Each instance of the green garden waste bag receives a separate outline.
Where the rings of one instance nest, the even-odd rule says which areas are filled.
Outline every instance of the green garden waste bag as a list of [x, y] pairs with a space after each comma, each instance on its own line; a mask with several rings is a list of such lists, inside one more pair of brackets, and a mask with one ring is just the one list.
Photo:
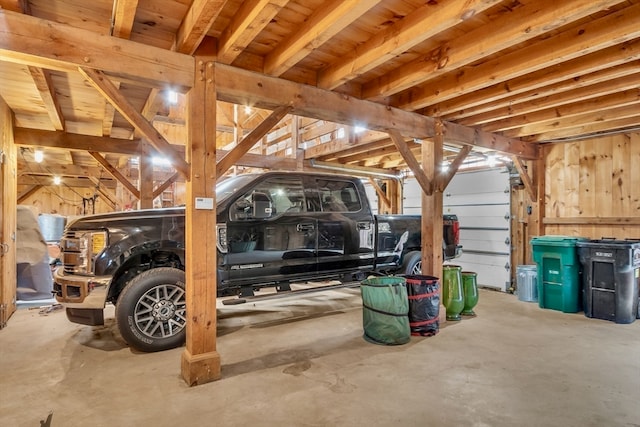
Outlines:
[[408, 315], [409, 307], [405, 278], [399, 277], [373, 277], [362, 281], [360, 286], [363, 303], [363, 316], [364, 338], [369, 342], [386, 345], [396, 345], [408, 343], [410, 339], [410, 328]]

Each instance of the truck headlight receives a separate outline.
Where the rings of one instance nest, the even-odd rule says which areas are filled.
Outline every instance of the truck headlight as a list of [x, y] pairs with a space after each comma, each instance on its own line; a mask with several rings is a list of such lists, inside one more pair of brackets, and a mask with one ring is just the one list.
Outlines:
[[227, 253], [228, 249], [227, 238], [227, 229], [226, 224], [220, 224], [216, 226], [217, 236], [217, 244], [218, 250], [222, 253]]
[[78, 261], [76, 265], [75, 272], [80, 273], [85, 273], [85, 274], [93, 272], [93, 263], [97, 255], [105, 248], [107, 239], [106, 232], [103, 231], [99, 232], [86, 232], [76, 235], [78, 242]]

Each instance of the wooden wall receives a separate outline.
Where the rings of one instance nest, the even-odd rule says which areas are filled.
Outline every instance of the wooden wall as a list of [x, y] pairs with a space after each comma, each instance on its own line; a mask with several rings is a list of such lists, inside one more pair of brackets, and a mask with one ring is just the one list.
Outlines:
[[16, 231], [17, 151], [13, 143], [13, 120], [12, 113], [4, 101], [0, 96], [0, 149], [2, 156], [0, 167], [0, 289], [0, 329], [5, 326], [8, 319], [16, 308], [16, 254], [15, 235]]
[[[543, 235], [563, 235], [599, 239], [603, 237], [612, 237], [618, 239], [633, 238], [640, 239], [640, 133], [629, 133], [576, 142], [545, 145], [543, 150], [544, 174], [544, 204], [542, 224]], [[532, 264], [530, 240], [537, 235], [535, 223], [539, 220], [537, 213], [537, 203], [531, 200], [524, 189], [515, 187], [512, 191], [512, 239], [514, 250], [513, 265]], [[532, 162], [528, 162], [528, 168], [533, 180], [538, 182]]]
[[[65, 216], [74, 216], [83, 214], [83, 198], [89, 199], [93, 196], [95, 188], [70, 188], [63, 185], [58, 186], [50, 186], [44, 187], [28, 197], [21, 201], [21, 205], [28, 205], [37, 214], [57, 214]], [[95, 203], [95, 213], [103, 213], [112, 211], [111, 207], [104, 201], [102, 197], [98, 197]], [[89, 203], [85, 201], [85, 208], [87, 215], [93, 212]]]

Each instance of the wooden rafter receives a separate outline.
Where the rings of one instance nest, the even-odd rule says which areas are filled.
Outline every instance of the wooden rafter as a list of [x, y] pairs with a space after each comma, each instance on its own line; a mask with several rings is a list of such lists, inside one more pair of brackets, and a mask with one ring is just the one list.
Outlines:
[[43, 185], [37, 184], [32, 184], [26, 189], [19, 194], [18, 193], [17, 200], [17, 204], [21, 204], [22, 203], [28, 198], [37, 192], [42, 188], [43, 188]]
[[119, 206], [123, 206], [123, 204], [113, 192], [107, 188], [102, 184], [101, 180], [93, 176], [88, 176], [89, 180], [95, 185], [96, 189], [105, 200], [106, 203], [114, 210]]
[[524, 185], [526, 190], [529, 197], [532, 202], [537, 202], [537, 188], [534, 184], [522, 160], [516, 156], [512, 156], [513, 163], [517, 170]]
[[457, 0], [442, 2], [428, 2], [416, 11], [376, 34], [363, 44], [359, 46], [342, 60], [333, 64], [319, 74], [318, 81], [318, 86], [327, 89], [333, 89], [361, 74], [366, 72], [403, 53], [414, 46], [476, 14], [498, 3], [499, 0], [484, 1], [480, 0]]
[[154, 199], [159, 196], [175, 182], [177, 181], [180, 176], [181, 175], [177, 172], [176, 172], [164, 182], [159, 186], [155, 189], [153, 191], [152, 198]]
[[[492, 21], [490, 32], [485, 25], [445, 43], [429, 55], [421, 57], [392, 71], [385, 75], [364, 85], [362, 95], [365, 99], [389, 96], [400, 92], [421, 82], [432, 80], [440, 75], [465, 66], [475, 61], [514, 46], [603, 9], [601, 3], [590, 0], [569, 0], [559, 3], [555, 0], [538, 0], [520, 8], [510, 9]], [[609, 0], [609, 4], [619, 3], [619, 0]], [[482, 40], [481, 45], [477, 40]]]
[[138, 0], [114, 0], [112, 16], [112, 23], [111, 34], [112, 36], [126, 39], [130, 38], [130, 35], [134, 24], [134, 20], [138, 4]]
[[244, 49], [270, 22], [275, 17], [282, 7], [288, 3], [288, 0], [259, 0], [250, 2], [243, 2], [230, 23], [225, 29], [221, 35], [218, 42], [218, 53], [217, 60], [222, 63], [231, 64], [235, 59]]
[[189, 54], [193, 54], [202, 41], [209, 30], [215, 18], [219, 15], [227, 0], [194, 0], [188, 10], [177, 32], [174, 51]]
[[[388, 98], [390, 104], [406, 110], [415, 110], [453, 98], [462, 92], [470, 92], [549, 67], [619, 44], [624, 41], [635, 39], [640, 36], [640, 28], [636, 17], [640, 15], [640, 4], [638, 4], [595, 20], [590, 21], [579, 28], [571, 28], [555, 36], [530, 44], [527, 49], [517, 50], [487, 61], [468, 70], [463, 74], [458, 73], [448, 74]], [[381, 93], [379, 88], [375, 93]]]
[[329, 3], [318, 9], [306, 20], [305, 24], [294, 33], [286, 40], [278, 44], [276, 48], [265, 58], [264, 72], [271, 75], [281, 75], [311, 52], [338, 33], [371, 8], [380, 2], [380, 0], [330, 0]]
[[593, 84], [604, 82], [609, 79], [619, 77], [637, 72], [640, 59], [640, 40], [635, 40], [605, 49], [571, 60], [499, 83], [446, 101], [439, 102], [434, 106], [423, 109], [421, 113], [432, 116], [436, 115], [449, 120], [453, 120], [483, 113], [501, 107], [507, 107], [515, 102], [525, 102], [555, 93]]
[[129, 102], [102, 72], [80, 67], [78, 71], [86, 78], [90, 84], [96, 88], [137, 130], [147, 138], [152, 146], [169, 159], [174, 167], [186, 177], [189, 173], [189, 165], [180, 154], [173, 150], [168, 142], [160, 134]]
[[391, 209], [391, 202], [387, 196], [384, 191], [373, 178], [369, 177], [369, 182], [376, 192], [378, 198], [382, 201], [384, 205]]

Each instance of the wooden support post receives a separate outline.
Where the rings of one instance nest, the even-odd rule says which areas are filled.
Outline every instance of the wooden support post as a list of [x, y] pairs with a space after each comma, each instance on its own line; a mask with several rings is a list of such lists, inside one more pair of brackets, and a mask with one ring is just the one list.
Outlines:
[[0, 329], [2, 329], [11, 315], [16, 309], [16, 241], [17, 219], [17, 151], [13, 141], [13, 116], [8, 106], [0, 96]]
[[[422, 193], [422, 273], [442, 278], [442, 270], [443, 212], [443, 192], [435, 185], [432, 194]], [[443, 153], [443, 143], [444, 139], [442, 122], [438, 120], [436, 124], [436, 134], [433, 141], [424, 140], [422, 144], [422, 166], [428, 182], [438, 182]]]
[[150, 149], [150, 145], [147, 141], [143, 139], [140, 146], [141, 148], [139, 162], [139, 191], [140, 209], [149, 209], [153, 208], [153, 167]]
[[546, 196], [545, 189], [546, 185], [545, 168], [546, 159], [548, 152], [548, 147], [544, 147], [540, 150], [541, 154], [541, 158], [532, 162], [535, 173], [534, 177], [536, 189], [536, 194], [537, 198], [535, 206], [536, 213], [535, 214], [537, 218], [535, 220], [534, 227], [530, 227], [529, 230], [531, 236], [543, 236], [545, 233], [545, 227], [544, 223], [546, 208]]
[[[181, 374], [186, 383], [191, 386], [206, 383], [221, 378], [221, 360], [216, 348], [217, 343], [216, 330], [217, 322], [216, 299], [217, 295], [216, 210], [215, 188], [216, 182], [216, 90], [214, 56], [201, 51], [196, 54], [195, 85], [188, 95], [188, 128], [189, 132], [187, 154], [192, 167], [187, 184], [186, 219], [186, 306], [187, 314], [186, 347], [182, 354], [181, 363]], [[196, 205], [196, 200], [202, 200], [201, 204]]]

